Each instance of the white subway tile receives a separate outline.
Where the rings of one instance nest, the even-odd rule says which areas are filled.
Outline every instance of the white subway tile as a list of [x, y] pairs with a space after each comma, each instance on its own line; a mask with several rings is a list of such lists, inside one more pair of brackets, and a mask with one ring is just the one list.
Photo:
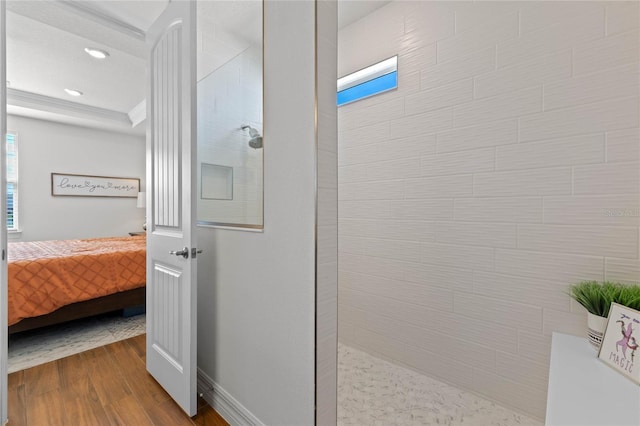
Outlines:
[[629, 129], [607, 132], [606, 137], [606, 156], [607, 162], [611, 162], [632, 161], [640, 159], [640, 132], [638, 128]]
[[445, 266], [433, 264], [413, 263], [405, 263], [403, 279], [410, 282], [423, 283], [427, 285], [445, 287], [451, 289], [470, 291], [473, 287], [473, 272], [469, 269], [463, 269], [460, 265], [456, 266]]
[[613, 163], [583, 166], [574, 167], [574, 180], [573, 187], [575, 195], [608, 194], [638, 194], [640, 190], [639, 167], [640, 164], [636, 161], [629, 162]]
[[[409, 2], [410, 7], [405, 16], [405, 44], [410, 39], [415, 40], [415, 43], [426, 45], [453, 36], [456, 30], [455, 23], [455, 13], [454, 8], [447, 4], [436, 2]], [[424, 24], [429, 21], [429, 25]]]
[[626, 64], [633, 64], [638, 63], [640, 56], [640, 43], [638, 31], [631, 31], [626, 33], [593, 41], [576, 46], [573, 51], [573, 74], [577, 75], [594, 72]]
[[[388, 140], [390, 136], [390, 126], [388, 121], [382, 121], [382, 122], [372, 125], [349, 130], [341, 130], [338, 135], [340, 148], [347, 148], [361, 145], [365, 145], [379, 143]], [[338, 123], [344, 123], [346, 119], [343, 116], [339, 109], [338, 118], [339, 116]]]
[[426, 220], [399, 220], [395, 219], [375, 220], [351, 219], [342, 219], [340, 224], [341, 228], [341, 234], [364, 237], [374, 237], [386, 239], [417, 241], [433, 241], [435, 236], [435, 222]]
[[564, 25], [571, 25], [571, 20], [576, 17], [586, 15], [597, 13], [603, 14], [603, 3], [595, 2], [573, 2], [568, 1], [564, 2], [521, 2], [520, 29], [521, 35], [526, 33], [539, 29], [551, 26]]
[[[463, 316], [471, 318], [476, 321], [502, 324], [521, 329], [525, 329], [536, 332], [542, 331], [542, 308], [520, 303], [485, 297], [479, 295], [460, 292], [455, 292], [454, 297], [454, 312]], [[512, 352], [517, 352], [515, 346]]]
[[[508, 406], [537, 418], [543, 417], [546, 409], [546, 391], [528, 386], [502, 377], [494, 373], [474, 368], [473, 375], [473, 385], [472, 390], [488, 396], [492, 399], [498, 400]], [[500, 366], [496, 366], [499, 372]]]
[[475, 27], [491, 26], [497, 17], [517, 13], [520, 6], [519, 2], [500, 2], [492, 1], [487, 3], [465, 2], [458, 2], [454, 3], [456, 7], [456, 31], [459, 33], [467, 31]]
[[436, 176], [467, 173], [494, 171], [495, 151], [492, 147], [487, 149], [481, 149], [432, 155], [423, 157], [420, 160], [422, 176]]
[[414, 158], [435, 153], [436, 149], [436, 134], [430, 135], [421, 135], [398, 139], [394, 139], [378, 144], [376, 148], [376, 154], [378, 159], [392, 160], [397, 159], [405, 159]]
[[354, 183], [355, 195], [355, 200], [395, 200], [404, 198], [404, 181], [400, 180], [389, 180], [385, 181], [379, 181], [359, 183]]
[[403, 281], [399, 279], [391, 279], [369, 275], [359, 275], [355, 274], [356, 276], [342, 283], [346, 288], [388, 299], [392, 299], [440, 310], [453, 311], [453, 291], [440, 287], [433, 287], [421, 284]]
[[390, 133], [396, 138], [402, 138], [415, 136], [432, 134], [452, 127], [453, 123], [453, 113], [451, 107], [437, 110], [418, 115], [392, 120], [390, 123]]
[[[427, 45], [418, 41], [417, 43], [402, 47], [398, 54], [398, 70], [399, 74], [406, 72], [417, 75], [418, 79], [418, 87], [419, 89], [420, 72], [422, 69], [433, 66], [437, 63], [437, 52], [435, 43]], [[401, 85], [399, 80], [399, 82], [399, 88]]]
[[408, 116], [446, 107], [456, 105], [470, 101], [473, 97], [473, 80], [460, 80], [460, 81], [436, 88], [425, 90], [409, 95], [405, 96], [405, 114]]
[[433, 241], [435, 236], [435, 230], [436, 224], [434, 221], [426, 220], [405, 220], [389, 219], [378, 223], [377, 236], [380, 238], [415, 241]]
[[640, 28], [640, 4], [635, 1], [625, 1], [623, 2], [612, 2], [607, 4], [606, 11], [606, 31], [608, 36]]
[[626, 258], [636, 259], [638, 255], [638, 235], [637, 228], [631, 227], [617, 227], [570, 225], [554, 225], [520, 224], [518, 228], [518, 247], [524, 249], [555, 252]]
[[636, 63], [608, 69], [604, 71], [575, 77], [544, 85], [544, 111], [561, 108], [575, 106], [612, 99], [640, 95], [640, 65]]
[[[479, 173], [474, 175], [473, 184], [473, 195], [476, 197], [486, 197], [509, 196], [513, 197], [524, 196], [558, 195], [571, 193], [571, 169], [567, 167], [554, 168], [532, 169], [520, 171], [513, 171], [486, 173]], [[407, 187], [407, 196], [411, 193], [411, 189]]]
[[542, 111], [542, 87], [534, 87], [522, 90], [499, 95], [494, 97], [478, 100], [453, 107], [453, 121], [455, 127], [462, 127], [480, 124], [485, 122], [498, 120], [530, 114]]
[[497, 59], [499, 68], [548, 53], [573, 47], [584, 42], [604, 37], [604, 9], [599, 9], [594, 12], [578, 15], [572, 19], [560, 23], [523, 34], [518, 37], [506, 41], [498, 40]]
[[421, 257], [420, 253], [421, 249], [421, 243], [410, 241], [387, 240], [376, 238], [367, 238], [344, 236], [340, 236], [339, 244], [341, 252], [357, 255], [363, 255], [414, 262], [419, 262]]
[[405, 199], [421, 199], [434, 198], [471, 196], [473, 189], [473, 175], [460, 175], [442, 176], [418, 179], [411, 179], [406, 181], [405, 194]]
[[454, 217], [456, 221], [489, 222], [507, 222], [530, 223], [537, 223], [542, 222], [543, 214], [543, 203], [542, 198], [456, 198], [454, 204]]
[[471, 53], [485, 48], [492, 47], [497, 43], [518, 37], [518, 13], [510, 13], [498, 17], [492, 22], [479, 26], [473, 27], [466, 31], [461, 32], [452, 37], [442, 40], [438, 42], [438, 62], [445, 62]]
[[640, 198], [640, 194], [632, 194], [628, 195], [570, 196], [556, 197], [544, 197], [544, 222], [550, 224], [600, 225], [611, 226], [638, 226], [640, 219], [638, 209]]
[[342, 166], [338, 168], [338, 178], [340, 183], [343, 184], [366, 181], [366, 164], [356, 164], [358, 165]]
[[453, 199], [448, 199], [444, 198], [442, 199], [408, 200], [400, 201], [395, 201], [390, 207], [390, 214], [392, 218], [403, 219], [418, 219], [439, 220], [453, 218]]
[[501, 68], [474, 78], [474, 94], [475, 98], [479, 98], [488, 97], [529, 87], [539, 85], [570, 76], [572, 69], [572, 54], [570, 49], [568, 49], [530, 60], [524, 61], [511, 66]]
[[582, 135], [559, 139], [532, 143], [523, 143], [496, 147], [496, 171], [561, 166], [588, 164], [604, 162], [605, 154], [605, 147], [604, 134]]
[[548, 378], [549, 365], [547, 364], [529, 361], [524, 362], [520, 356], [499, 351], [496, 354], [496, 362], [498, 374], [517, 383], [536, 388], [543, 392], [547, 392]]
[[524, 358], [530, 359], [543, 364], [549, 365], [550, 361], [551, 343], [551, 337], [540, 334], [527, 332], [529, 331], [519, 330], [518, 333], [518, 355]]
[[338, 162], [338, 166], [348, 166], [358, 164], [368, 163], [376, 161], [380, 158], [378, 152], [379, 144], [369, 144], [365, 145], [358, 145], [351, 147], [342, 147], [339, 149]]
[[546, 335], [550, 335], [554, 332], [557, 332], [574, 335], [586, 338], [587, 324], [586, 310], [579, 314], [568, 313], [545, 308], [543, 313], [544, 333]]
[[[408, 68], [400, 69], [400, 58], [398, 58], [399, 63], [397, 84], [397, 88], [387, 93], [387, 97], [398, 96], [404, 96], [416, 92], [420, 90], [420, 70], [412, 71]], [[370, 98], [371, 100], [376, 99], [374, 97]], [[378, 99], [382, 99], [381, 95]]]
[[604, 272], [604, 262], [602, 257], [567, 254], [563, 253], [537, 252], [523, 250], [501, 249], [496, 249], [495, 258], [495, 271], [502, 274], [547, 279], [552, 276], [554, 281], [569, 283], [577, 282], [583, 280], [602, 280]]
[[489, 271], [493, 270], [494, 266], [494, 249], [485, 247], [481, 247], [458, 245], [435, 243], [421, 243], [421, 260], [423, 263], [447, 266], [457, 266], [463, 263], [466, 268]]
[[473, 275], [473, 292], [487, 297], [525, 303], [531, 305], [551, 308], [563, 311], [569, 311], [570, 307], [570, 298], [566, 293], [567, 283], [557, 281], [552, 278], [546, 277], [519, 277], [492, 272], [476, 271]]
[[342, 129], [346, 130], [359, 128], [375, 124], [386, 120], [390, 120], [404, 116], [404, 101], [401, 97], [387, 101], [384, 101], [373, 104], [364, 108], [354, 108], [346, 109], [349, 107], [356, 107], [355, 103], [350, 105], [346, 105], [340, 108], [346, 108], [341, 112], [339, 121], [342, 121]]
[[[366, 176], [368, 180], [399, 179], [403, 179], [419, 177], [421, 173], [420, 164], [420, 159], [417, 157], [413, 158], [405, 158], [397, 160], [382, 161], [366, 164]], [[386, 157], [378, 157], [382, 159]]]
[[412, 346], [446, 357], [450, 357], [455, 360], [466, 364], [489, 369], [495, 369], [495, 351], [487, 347], [451, 336], [434, 330], [405, 323], [400, 320], [371, 315], [359, 310], [354, 310], [349, 317], [349, 321], [355, 323], [363, 329], [371, 329], [380, 334], [393, 337], [404, 345]]
[[435, 231], [435, 241], [450, 244], [475, 245], [490, 247], [515, 248], [517, 245], [517, 231], [516, 224], [483, 223], [471, 222], [438, 222]]
[[403, 276], [407, 262], [394, 259], [384, 259], [361, 255], [356, 255], [340, 252], [339, 257], [339, 276], [340, 286], [344, 283], [353, 281], [357, 282], [361, 280], [363, 275], [373, 275], [371, 276], [393, 279]]
[[340, 218], [338, 221], [340, 235], [350, 236], [365, 237], [375, 236], [377, 232], [380, 223], [384, 222], [384, 220], [367, 219]]
[[491, 47], [486, 49], [475, 51], [465, 56], [455, 57], [448, 61], [441, 61], [436, 64], [426, 66], [421, 72], [421, 80], [420, 85], [422, 90], [426, 90], [436, 88], [458, 80], [469, 79], [475, 76], [491, 71], [495, 69], [495, 47]]
[[341, 183], [338, 186], [338, 199], [339, 201], [350, 200], [354, 200], [355, 198], [355, 189], [354, 184], [344, 183], [345, 184]]
[[517, 125], [517, 120], [513, 120], [495, 121], [470, 127], [458, 128], [451, 130], [445, 130], [436, 134], [437, 142], [436, 148], [438, 153], [459, 151], [473, 149], [503, 145], [517, 143], [518, 134]]
[[368, 201], [344, 201], [340, 203], [338, 211], [339, 218], [385, 218], [390, 217], [392, 203], [390, 201], [382, 200], [372, 200]]
[[630, 284], [640, 284], [640, 261], [636, 259], [629, 259], [607, 258], [605, 261], [605, 280]]
[[386, 317], [400, 320], [418, 326], [427, 328], [460, 339], [508, 352], [515, 353], [517, 349], [517, 332], [515, 328], [497, 324], [490, 328], [486, 327], [483, 323], [470, 320], [452, 312], [431, 309], [413, 304], [382, 298], [362, 292], [357, 293], [348, 289], [339, 288], [339, 303]]
[[520, 118], [520, 141], [526, 141], [556, 138], [573, 135], [593, 133], [628, 128], [638, 127], [639, 123], [638, 116], [638, 97], [594, 103], [576, 107], [555, 110], [527, 116]]

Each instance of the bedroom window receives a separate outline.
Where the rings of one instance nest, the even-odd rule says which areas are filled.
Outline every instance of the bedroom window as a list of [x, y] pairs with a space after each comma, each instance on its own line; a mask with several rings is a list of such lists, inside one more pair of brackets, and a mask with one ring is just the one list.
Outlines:
[[18, 231], [18, 157], [16, 135], [12, 133], [7, 133], [6, 137], [7, 185], [7, 231]]

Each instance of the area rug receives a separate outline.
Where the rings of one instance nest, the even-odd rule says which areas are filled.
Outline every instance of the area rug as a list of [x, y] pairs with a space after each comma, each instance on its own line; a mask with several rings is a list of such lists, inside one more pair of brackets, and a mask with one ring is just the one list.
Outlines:
[[11, 373], [91, 349], [145, 333], [145, 314], [127, 317], [111, 314], [91, 318], [73, 321], [59, 325], [16, 334], [9, 336], [8, 363], [8, 372]]

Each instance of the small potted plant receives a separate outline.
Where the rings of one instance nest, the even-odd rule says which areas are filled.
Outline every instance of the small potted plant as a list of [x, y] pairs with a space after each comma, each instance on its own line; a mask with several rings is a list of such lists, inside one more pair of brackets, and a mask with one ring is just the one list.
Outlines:
[[570, 296], [583, 306], [588, 311], [588, 337], [591, 344], [597, 349], [599, 349], [606, 328], [609, 311], [612, 301], [635, 310], [640, 310], [640, 286], [634, 285], [624, 285], [619, 283], [607, 282], [600, 283], [596, 281], [583, 281], [578, 284], [570, 286], [569, 292]]

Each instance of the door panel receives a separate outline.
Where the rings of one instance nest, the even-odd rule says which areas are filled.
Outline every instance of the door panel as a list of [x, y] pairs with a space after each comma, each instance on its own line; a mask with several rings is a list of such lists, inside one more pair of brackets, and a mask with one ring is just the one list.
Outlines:
[[171, 3], [146, 34], [149, 52], [149, 84], [147, 108], [147, 181], [148, 189], [147, 211], [149, 216], [147, 242], [147, 369], [188, 415], [196, 415], [196, 281], [195, 234], [195, 208], [190, 189], [195, 187], [195, 83], [195, 3], [191, 1], [176, 1]]

